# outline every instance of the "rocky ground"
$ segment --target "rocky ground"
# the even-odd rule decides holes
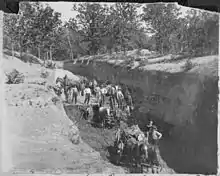
[[[71,143],[68,137],[69,128],[72,123],[68,118],[64,110],[61,102],[55,104],[52,100],[55,95],[47,86],[54,83],[54,71],[48,69],[49,75],[46,79],[40,77],[43,68],[39,65],[25,63],[16,58],[13,59],[5,54],[2,66],[4,72],[8,72],[14,68],[25,74],[25,82],[21,84],[5,84],[4,87],[5,110],[4,108],[5,115],[2,120],[3,132],[3,143],[2,154],[5,159],[3,165],[3,171],[21,172],[28,173],[54,172],[77,173],[123,173],[127,172],[123,168],[115,166],[102,158],[99,152],[96,151],[82,139],[78,145],[76,145]]]

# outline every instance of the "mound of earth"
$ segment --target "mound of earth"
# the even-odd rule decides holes
[[[48,78],[40,78],[42,68],[40,65],[25,63],[21,61],[16,57],[12,59],[10,56],[4,55],[3,64],[2,68],[4,72],[8,72],[14,68],[25,75],[25,80],[23,84],[5,84],[4,87],[5,94],[4,95],[5,105],[3,109],[3,115],[5,115],[2,120],[3,141],[2,154],[4,158],[3,167],[3,172],[28,173],[62,173],[97,173],[125,173],[124,169],[116,166],[104,160],[99,153],[82,140],[77,144],[73,144],[69,139],[69,129],[73,130],[76,129],[76,132],[72,131],[72,134],[78,135],[77,126],[69,120],[63,108],[62,100],[58,100],[56,105],[53,100],[55,96],[51,89],[48,89],[49,85],[54,83],[54,70],[45,69],[49,72]],[[44,84],[39,84],[43,81],[47,82]]]

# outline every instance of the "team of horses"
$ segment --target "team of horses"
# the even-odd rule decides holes
[[[121,140],[116,145],[116,150],[117,156],[116,163],[119,164],[122,158],[122,157],[126,156],[126,160],[129,161],[130,164],[135,163],[136,166],[138,166],[142,163],[147,161],[148,157],[148,145],[146,141],[142,142],[138,144],[136,140],[133,138],[128,138],[130,139],[126,139],[126,142]]]
[[[134,164],[135,167],[141,169],[141,173],[143,173],[143,168],[147,168],[148,172],[151,167],[152,172],[155,173],[159,173],[162,169],[163,168],[159,165],[158,164],[156,151],[156,147],[149,144],[146,138],[142,141],[140,143],[136,141],[136,139],[132,137],[124,137],[124,140],[123,138],[117,143],[115,143],[115,147],[116,155],[115,161],[117,165],[121,164],[121,161],[124,159],[131,167]]]

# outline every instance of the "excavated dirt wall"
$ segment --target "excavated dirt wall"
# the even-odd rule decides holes
[[[162,157],[166,162],[169,167],[174,169],[177,173],[194,173],[213,174],[217,172],[217,119],[218,79],[210,76],[199,75],[194,73],[171,73],[155,71],[141,71],[137,69],[130,70],[124,67],[114,65],[104,62],[83,63],[79,62],[75,64],[68,62],[64,62],[63,68],[77,74],[102,81],[108,80],[114,83],[124,84],[131,88],[135,106],[134,118],[137,120],[141,128],[145,126],[149,119],[152,117],[159,127],[159,130],[163,132],[164,136],[160,143],[160,152]],[[150,114],[146,112],[151,109]]]

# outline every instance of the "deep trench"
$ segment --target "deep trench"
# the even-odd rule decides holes
[[[141,129],[148,123],[149,119],[153,119],[159,130],[163,133],[163,137],[159,144],[160,154],[161,157],[168,167],[173,169],[176,173],[199,174],[217,174],[217,115],[218,93],[218,79],[214,79],[209,77],[203,80],[202,85],[204,87],[204,91],[200,91],[197,95],[197,103],[196,108],[193,113],[193,123],[187,122],[187,121],[183,124],[172,123],[168,120],[166,120],[160,117],[164,115],[160,111],[152,106],[149,107],[153,110],[149,113],[139,111],[145,93],[141,81],[146,73],[135,71],[132,73],[123,68],[115,67],[103,64],[99,64],[99,71],[93,64],[85,65],[79,64],[65,63],[63,68],[79,75],[84,76],[90,79],[94,78],[100,81],[106,81],[107,79],[115,83],[126,85],[131,89],[135,107],[133,114],[135,121]],[[151,80],[156,80],[157,84],[153,89],[156,91],[160,90],[162,93],[163,85],[165,90],[167,85],[170,87],[174,86],[176,82],[180,83],[186,77],[190,77],[192,83],[195,77],[193,74],[192,78],[184,73],[179,73],[174,75],[166,73],[158,72],[156,74],[148,73]],[[86,131],[85,125],[79,128],[82,130],[87,141],[97,138],[102,139],[98,136],[89,136],[93,133]],[[168,75],[169,79],[160,81],[158,82],[158,77],[164,74]],[[108,146],[102,146],[105,141],[100,144],[92,144],[92,147],[95,148],[100,145],[104,148]],[[101,131],[95,131],[101,129],[93,129],[95,134],[103,134]],[[74,113],[69,106],[67,111],[72,114]],[[105,133],[111,133],[113,132],[106,130]],[[115,136],[111,134],[108,134],[105,136]],[[100,154],[105,157],[106,153]]]
[[[95,127],[88,122],[82,115],[82,111],[78,108],[79,105],[69,104],[64,104],[64,108],[67,115],[71,121],[75,122],[78,127],[80,131],[80,135],[82,140],[85,142],[92,148],[96,151],[99,152],[102,159],[115,165],[118,166],[122,167],[125,171],[127,173],[142,173],[142,172],[139,167],[137,167],[129,165],[128,158],[127,159],[125,155],[121,160],[121,164],[116,164],[117,155],[114,153],[116,152],[114,146],[115,135],[117,128],[117,126],[113,126],[115,127],[109,129],[105,128]],[[174,173],[173,169],[169,168],[159,155],[158,160],[161,166],[162,166],[160,171],[159,172],[159,173],[163,173],[170,174]],[[148,170],[144,169],[144,173],[148,173],[150,174],[156,172],[155,170]],[[128,120],[129,125],[131,125],[135,122],[132,119],[130,123]]]
[[[82,113],[78,108],[76,105],[65,105],[64,103],[64,108],[66,112],[68,117],[73,121],[78,123],[76,123],[80,131],[80,133],[81,139],[85,142],[92,148],[96,151],[99,152],[102,159],[115,165],[114,150],[113,146],[114,142],[114,135],[116,131],[116,128],[106,129],[102,128],[98,128],[91,125],[87,120],[83,118]],[[125,171],[126,173],[130,173],[132,168],[129,168],[124,165],[120,165]]]

